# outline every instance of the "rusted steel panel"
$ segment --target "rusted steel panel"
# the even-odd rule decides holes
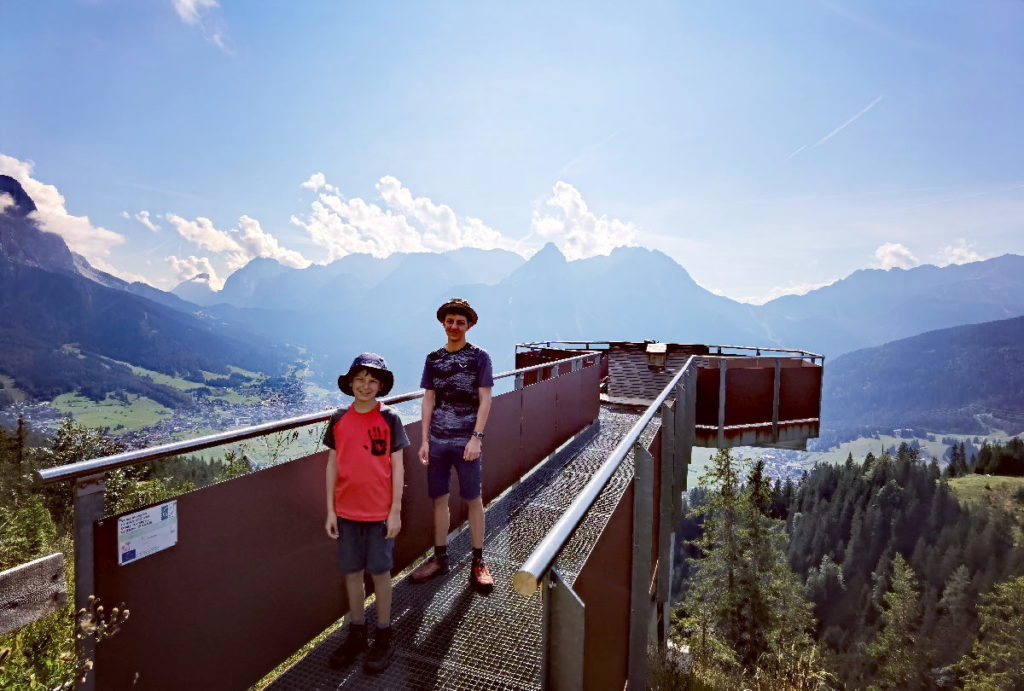
[[[758,368],[734,368],[731,361],[726,371],[726,425],[738,425],[768,422],[772,420],[774,389],[774,364],[769,362],[770,367]]]
[[[820,397],[823,367],[807,365],[802,367],[782,368],[781,373],[780,404],[780,420],[800,420],[820,417]]]
[[[819,422],[801,422],[779,423],[779,441],[773,441],[772,429],[770,424],[725,428],[724,433],[726,447],[730,448],[738,446],[771,446],[796,444],[807,439],[817,437],[819,433]],[[717,427],[702,426],[695,429],[694,445],[713,448],[718,446],[718,432]]]
[[[719,382],[720,373],[718,367],[712,368],[700,368],[697,372],[696,421],[698,425],[718,425],[719,398],[720,397]]]
[[[526,431],[522,440],[522,454],[519,464],[520,474],[526,473],[538,460],[545,458],[559,446],[555,410],[557,388],[560,380],[556,378],[539,382],[523,389],[522,429]]]
[[[659,428],[647,449],[653,456],[653,496],[656,508],[660,502],[662,473],[661,465],[662,457],[661,451],[662,441],[662,428]],[[651,565],[657,565],[659,558],[661,510],[654,510],[653,515],[651,535]]]
[[[494,398],[483,444],[483,496],[485,505],[523,475],[519,465],[523,455],[521,449],[521,413],[523,394],[521,390],[507,393]]]
[[[594,366],[575,373],[571,376],[561,376],[557,378],[556,399],[553,413],[556,418],[557,435],[561,439],[567,439],[575,434],[588,424],[591,420],[583,420],[590,406],[586,405],[588,397],[595,401],[599,400],[596,386],[590,387],[585,391],[585,385],[593,381],[592,373],[586,370],[597,370]]]
[[[603,375],[601,369],[598,365],[592,365],[584,368],[580,373],[580,384],[582,392],[582,398],[579,408],[579,415],[580,429],[592,423],[598,418],[600,410],[600,402],[599,393],[600,381]]]
[[[633,490],[631,484],[621,498],[608,523],[574,583],[574,589],[585,604],[584,669],[583,689],[622,691],[628,675],[628,666],[630,603],[630,577],[632,565],[632,516]]]
[[[324,479],[326,456],[325,452],[177,497],[178,541],[175,546],[124,566],[118,566],[116,516],[97,522],[95,536],[97,593],[107,608],[124,603],[132,616],[119,634],[97,646],[97,686],[104,689],[137,688],[246,688],[342,615],[347,605],[335,564],[335,542],[324,533],[325,508]]]

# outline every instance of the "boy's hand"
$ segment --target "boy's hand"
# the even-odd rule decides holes
[[[339,535],[336,516],[328,515],[325,524],[325,528],[328,536],[334,539],[338,539]]]
[[[418,454],[419,459],[423,465],[429,465],[429,440],[424,440],[421,444]]]
[[[399,534],[401,527],[401,522],[400,513],[396,512],[390,512],[386,521],[386,539],[393,539]]]
[[[464,450],[464,455],[463,457],[465,461],[474,461],[481,455],[482,449],[482,441],[477,437],[471,437]]]

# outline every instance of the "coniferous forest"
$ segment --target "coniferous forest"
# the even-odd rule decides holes
[[[850,456],[844,465],[816,465],[800,482],[770,483],[764,479],[761,461],[752,466],[720,450],[699,488],[689,491],[676,557],[675,587],[683,594],[673,634],[692,654],[692,667],[684,679],[688,688],[939,688],[1024,689],[1024,550],[1020,526],[1011,514],[996,508],[962,504],[950,486],[950,477],[996,466],[1018,474],[1024,467],[1024,445],[1017,438],[1006,445],[988,445],[968,464],[960,446],[944,472],[934,460],[923,460],[915,449],[903,443],[894,454],[868,455],[859,463]]]

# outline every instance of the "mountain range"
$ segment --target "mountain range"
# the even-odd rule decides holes
[[[923,429],[932,432],[983,434],[994,428],[1017,434],[1024,431],[1024,316],[1010,319],[973,324],[933,331],[843,355],[827,363],[823,389],[822,412],[823,427],[845,431],[848,438],[854,430],[866,433],[898,427]]]
[[[202,382],[202,371],[229,375],[231,366],[273,373],[281,372],[294,353],[263,339],[248,339],[234,326],[214,317],[203,317],[196,306],[143,283],[129,283],[93,268],[82,256],[72,253],[60,236],[42,230],[34,217],[35,205],[14,178],[0,175],[0,190],[15,201],[0,214],[0,357],[0,373],[12,378],[16,387],[34,398],[47,399],[64,392],[79,390],[94,398],[103,398],[106,392],[121,391],[146,395],[168,405],[182,405],[190,400],[179,392],[134,374],[123,362],[168,374],[190,374]]]
[[[0,175],[0,190],[15,201],[0,214],[0,284],[5,320],[0,332],[6,355],[0,355],[0,372],[21,384],[28,370],[59,370],[96,359],[90,377],[103,381],[101,365],[122,361],[166,373],[225,372],[230,365],[277,374],[301,353],[313,379],[329,387],[355,354],[369,349],[385,355],[396,374],[396,392],[417,388],[424,353],[443,343],[443,334],[433,315],[437,305],[453,295],[469,299],[482,317],[469,339],[491,351],[497,372],[512,367],[515,343],[537,340],[635,340],[791,347],[821,353],[831,358],[826,369],[826,388],[834,375],[843,379],[846,366],[836,356],[933,330],[1024,315],[1024,256],[1010,255],[964,265],[861,271],[804,295],[783,297],[760,306],[741,303],[705,290],[679,264],[660,251],[623,246],[606,255],[571,262],[551,243],[526,260],[505,250],[462,249],[444,253],[394,254],[386,258],[354,253],[327,265],[296,269],[259,257],[229,277],[221,292],[213,292],[201,275],[166,293],[143,283],[128,283],[96,269],[70,251],[59,236],[43,231],[35,220],[35,206],[15,180]],[[24,389],[40,397],[81,387],[84,377]]]

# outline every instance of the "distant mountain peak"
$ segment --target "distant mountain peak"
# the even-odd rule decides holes
[[[13,199],[13,204],[6,207],[0,215],[0,255],[18,264],[41,268],[46,270],[78,273],[74,257],[62,237],[56,233],[45,232],[40,228],[35,216],[31,215],[38,208],[17,180],[9,176],[0,175],[0,194]]]
[[[553,262],[562,263],[566,263],[567,261],[564,255],[554,242],[548,242],[536,253],[528,260],[528,263],[549,263]]]
[[[13,200],[13,204],[2,211],[9,215],[25,216],[37,210],[35,203],[24,190],[22,186],[15,178],[5,175],[0,175],[0,195],[6,194]]]

